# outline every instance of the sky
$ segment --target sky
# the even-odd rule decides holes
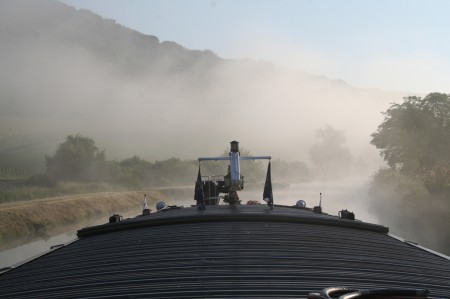
[[[332,79],[341,79],[355,87],[412,92],[426,94],[430,92],[449,92],[450,82],[450,21],[450,1],[440,0],[242,0],[63,0],[63,2],[78,9],[86,9],[144,34],[157,36],[161,41],[174,41],[189,49],[211,50],[222,58],[233,59],[249,58],[271,62],[278,66],[300,70]]]

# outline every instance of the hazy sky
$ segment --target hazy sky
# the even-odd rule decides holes
[[[161,40],[174,41],[190,49],[210,49],[223,58],[248,58],[266,60],[281,65],[334,79],[342,79],[357,87],[425,93],[436,91],[449,93],[450,83],[450,1],[440,0],[303,0],[63,0],[68,4],[77,8],[86,8],[106,18],[114,19],[121,24],[145,34],[157,36]]]

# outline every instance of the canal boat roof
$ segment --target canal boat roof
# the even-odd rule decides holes
[[[201,298],[250,297],[327,298],[323,290],[332,287],[342,287],[361,290],[411,290],[416,295],[395,298],[450,298],[450,259],[445,256],[392,236],[386,227],[316,212],[312,209],[274,205],[273,210],[266,205],[255,204],[251,205],[225,205],[207,206],[203,211],[193,207],[184,208],[173,206],[148,215],[81,229],[76,241],[54,248],[46,254],[18,266],[7,269],[0,276],[0,296],[7,298],[124,298]]]

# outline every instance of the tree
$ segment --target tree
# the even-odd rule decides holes
[[[104,175],[105,157],[104,150],[100,151],[95,145],[95,142],[91,138],[79,135],[69,135],[64,142],[59,145],[53,157],[46,156],[47,172],[51,177],[64,180],[85,181],[99,180]]]
[[[347,174],[352,170],[353,164],[353,157],[349,149],[344,146],[346,140],[343,132],[336,130],[332,126],[328,125],[323,129],[316,130],[316,134],[321,140],[320,142],[315,144],[310,148],[309,153],[311,159],[319,175],[329,177],[335,177]]]
[[[423,98],[412,96],[404,98],[403,104],[394,104],[384,113],[385,119],[376,132],[372,134],[373,139],[371,143],[377,147],[390,168],[408,175],[418,175],[427,180],[431,192],[445,184],[449,184],[450,164],[450,99],[449,95],[438,93],[432,93]]]
[[[385,118],[376,132],[372,134],[372,144],[378,148],[389,167],[379,170],[373,177],[369,187],[370,207],[382,223],[390,225],[392,229],[435,249],[450,254],[450,242],[448,224],[450,212],[450,95],[439,93],[431,93],[423,98],[414,96],[406,97],[402,104],[394,104],[384,113]]]

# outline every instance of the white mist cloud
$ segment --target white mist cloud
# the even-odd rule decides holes
[[[261,60],[271,62],[279,66],[306,72],[316,75],[323,75],[332,78],[342,78],[342,72],[338,72],[343,67],[339,60],[323,51],[319,47],[315,47],[298,41],[297,38],[288,34],[280,34],[280,31],[272,28],[267,24],[254,20],[250,20],[234,37],[227,47],[225,44],[223,52],[225,57],[242,58],[247,57],[257,60]]]
[[[450,86],[450,64],[446,63],[445,60],[430,53],[420,52],[400,55],[382,55],[374,58],[361,66],[362,79],[359,80],[361,85],[367,86],[367,82],[372,82],[377,86],[384,86],[385,89],[410,91],[413,92],[419,92],[425,94],[432,92],[438,92],[449,93],[449,88],[443,89],[443,86]]]

